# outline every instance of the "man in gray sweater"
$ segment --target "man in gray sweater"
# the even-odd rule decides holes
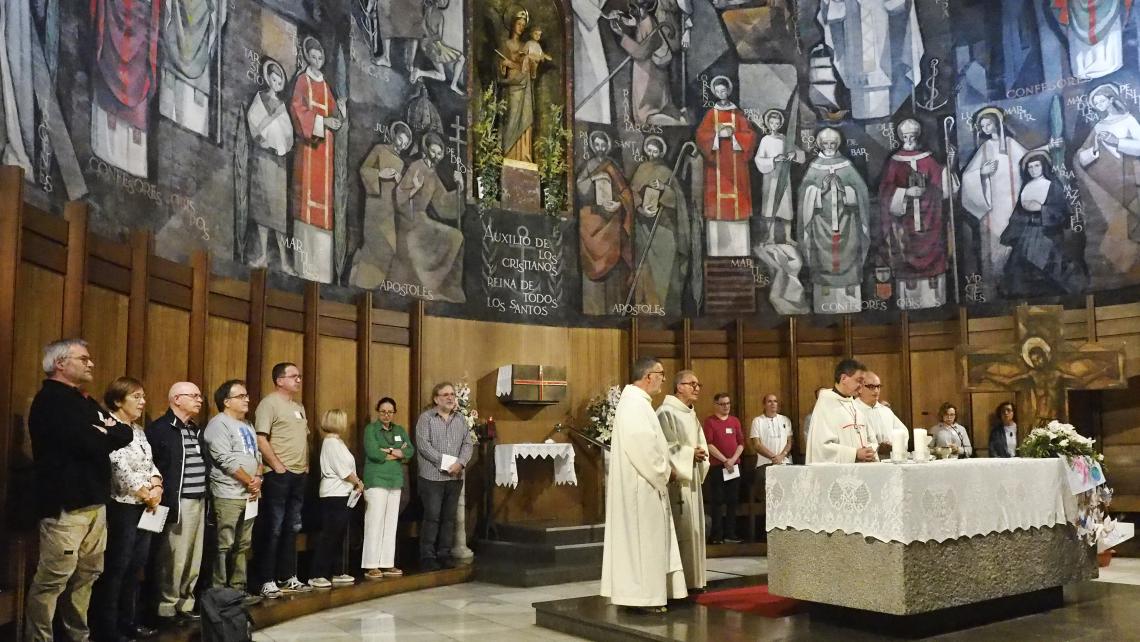
[[[219,413],[210,420],[205,429],[204,436],[213,465],[210,472],[209,487],[213,499],[212,508],[217,526],[216,558],[210,583],[211,587],[227,586],[244,591],[246,587],[246,566],[250,548],[254,518],[246,518],[248,504],[257,500],[260,496],[261,482],[260,472],[261,458],[254,429],[246,420],[250,401],[243,381],[234,379],[224,382],[215,392],[214,401]]]

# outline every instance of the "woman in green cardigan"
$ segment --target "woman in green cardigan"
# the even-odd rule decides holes
[[[376,405],[378,419],[366,426],[364,436],[365,461],[364,466],[364,496],[367,506],[365,514],[362,565],[367,579],[379,579],[403,575],[402,571],[394,566],[397,521],[404,478],[403,466],[408,465],[416,451],[405,428],[392,422],[396,409],[396,401],[385,396]]]

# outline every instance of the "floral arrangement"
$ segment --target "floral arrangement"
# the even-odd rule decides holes
[[[1081,435],[1077,431],[1071,424],[1064,424],[1054,420],[1045,426],[1033,429],[1017,450],[1020,456],[1034,458],[1048,458],[1063,456],[1070,462],[1076,457],[1089,457],[1098,462],[1103,462],[1103,454],[1097,453],[1093,446],[1095,440]]]
[[[469,430],[472,443],[476,444],[480,442],[479,428],[481,424],[478,412],[471,404],[471,387],[465,382],[459,382],[455,387],[459,413],[463,416]]]
[[[498,118],[506,112],[506,99],[495,100],[496,89],[493,83],[481,95],[475,111],[479,116],[472,126],[475,141],[474,156],[474,171],[476,178],[476,193],[478,210],[482,215],[499,200],[501,193],[501,178],[503,159]]]
[[[617,403],[622,389],[617,385],[609,387],[604,394],[593,397],[589,402],[586,408],[587,412],[588,424],[584,432],[600,442],[607,444],[611,442]]]
[[[536,140],[535,149],[539,167],[540,180],[543,196],[543,208],[547,215],[557,217],[567,205],[566,173],[569,169],[566,160],[566,146],[572,135],[572,131],[563,126],[563,106],[551,105],[543,117],[544,125],[542,135]]]

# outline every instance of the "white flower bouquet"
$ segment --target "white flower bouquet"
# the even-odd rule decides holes
[[[607,444],[611,442],[617,403],[622,389],[618,386],[611,386],[604,394],[593,397],[589,402],[586,409],[588,423],[585,433],[603,443]]]

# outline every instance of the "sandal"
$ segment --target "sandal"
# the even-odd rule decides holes
[[[380,580],[384,578],[384,574],[378,567],[373,569],[368,569],[364,575],[365,579],[372,580]]]

